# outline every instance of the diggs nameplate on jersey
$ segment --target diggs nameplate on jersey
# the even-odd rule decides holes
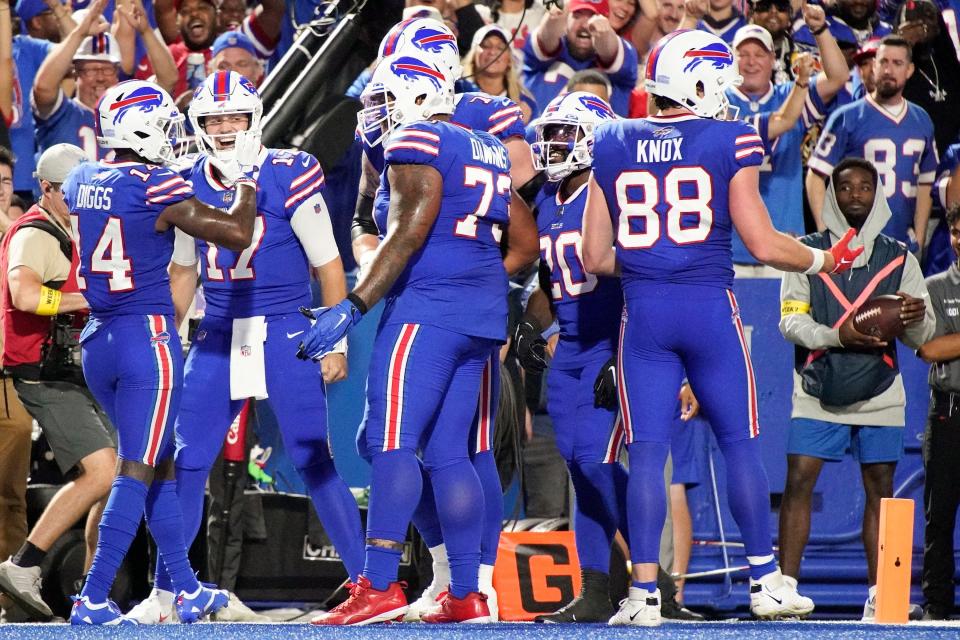
[[[112,197],[113,187],[106,187],[83,184],[78,186],[76,208],[98,209],[108,211],[112,210]]]

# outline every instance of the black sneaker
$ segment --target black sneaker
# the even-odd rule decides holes
[[[615,610],[610,600],[609,591],[609,575],[593,570],[583,570],[581,592],[575,599],[553,614],[542,615],[535,618],[535,622],[542,623],[555,623],[606,622],[614,615]]]
[[[927,621],[949,620],[950,617],[949,613],[939,608],[928,605],[924,609],[921,619]]]
[[[697,622],[704,621],[705,617],[686,608],[679,604],[674,599],[668,600],[664,599],[661,604],[661,619],[685,622]]]

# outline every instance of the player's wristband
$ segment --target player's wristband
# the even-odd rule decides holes
[[[41,285],[39,302],[35,311],[35,315],[46,316],[52,316],[57,314],[62,297],[62,293],[58,290]]]
[[[348,299],[360,313],[361,315],[365,315],[368,310],[366,303],[360,298],[355,294],[351,292],[346,297],[347,301]]]
[[[809,248],[812,255],[812,264],[803,273],[809,275],[818,273],[822,270],[825,260],[825,252],[819,249]]]

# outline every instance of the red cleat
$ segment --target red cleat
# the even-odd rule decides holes
[[[316,625],[335,625],[358,626],[403,619],[402,618],[408,607],[407,599],[403,591],[406,584],[402,582],[392,582],[387,590],[381,591],[373,589],[369,579],[361,575],[355,584],[349,585],[351,595],[347,600],[328,612],[320,615],[310,622]]]
[[[487,601],[487,596],[479,592],[471,592],[461,599],[456,598],[451,593],[446,593],[440,603],[439,610],[422,616],[421,621],[429,623],[487,623],[491,621]]]

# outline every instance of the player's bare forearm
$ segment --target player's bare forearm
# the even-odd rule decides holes
[[[805,182],[806,193],[817,231],[823,231],[826,227],[822,219],[822,209],[825,198],[826,186],[824,179],[821,175],[812,170],[809,170],[806,177]]]
[[[932,197],[930,185],[919,184],[917,188],[916,203],[914,219],[914,231],[920,251],[924,250],[926,234],[932,206]]]
[[[937,337],[921,346],[917,352],[918,356],[928,363],[948,362],[960,358],[960,333],[955,333]]]
[[[599,275],[616,275],[617,270],[616,257],[613,246],[614,236],[613,228],[605,196],[592,174],[589,181],[587,198],[582,228],[582,246],[585,268],[588,272]]]
[[[342,261],[338,255],[336,258],[318,267],[313,267],[313,273],[320,286],[323,306],[329,307],[336,304],[345,298],[347,294],[346,281]]]
[[[388,166],[388,177],[391,189],[391,197],[387,233],[381,246],[362,279],[353,292],[370,308],[382,299],[391,288],[405,268],[410,258],[425,242],[439,212],[444,182],[439,172],[432,167],[412,164]]]
[[[532,318],[539,327],[548,327],[553,321],[553,314],[548,293],[537,287],[531,294],[528,300],[525,312],[524,317],[528,319]]]
[[[221,247],[240,252],[251,244],[256,213],[256,188],[248,183],[242,183],[236,186],[236,199],[229,212],[225,213],[200,201],[195,197],[177,203],[166,208],[157,219],[157,231],[162,232],[171,226],[176,226],[191,236],[211,242]]]
[[[504,267],[508,274],[514,274],[533,262],[539,254],[539,239],[536,221],[530,208],[514,188],[512,195],[510,207],[510,223],[504,236],[506,250],[503,260]]]
[[[503,144],[507,149],[511,165],[510,174],[514,189],[520,189],[535,176],[537,172],[533,165],[532,155],[530,145],[524,140],[518,136],[508,140]]]

